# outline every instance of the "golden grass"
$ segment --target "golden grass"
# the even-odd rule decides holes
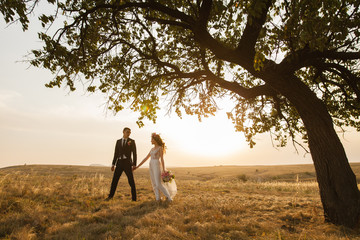
[[[360,239],[360,232],[325,223],[317,185],[310,165],[287,167],[220,167],[198,168],[175,168],[171,169],[175,174],[179,192],[171,204],[155,202],[147,169],[139,169],[134,173],[138,192],[138,202],[132,202],[126,177],[122,176],[114,199],[108,202],[103,201],[108,193],[112,176],[108,167],[55,166],[39,166],[33,165],[0,169],[0,239],[187,239],[345,239]]]

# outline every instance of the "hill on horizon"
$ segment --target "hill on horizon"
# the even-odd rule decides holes
[[[264,181],[307,181],[316,181],[316,175],[314,167],[312,164],[299,164],[297,165],[265,165],[243,166],[224,166],[226,165],[203,167],[169,167],[175,174],[177,178],[188,179],[210,180],[215,178],[230,179],[241,179],[245,181],[249,180],[261,182]],[[57,175],[85,175],[102,174],[106,176],[112,176],[109,166],[99,166],[93,164],[89,166],[73,165],[22,165],[0,168],[0,175],[10,173],[16,171],[20,171],[29,174],[38,174],[42,175],[47,174],[50,172]],[[360,183],[360,163],[350,163],[351,166]],[[137,175],[148,175],[148,168],[140,168],[134,173],[136,178]]]

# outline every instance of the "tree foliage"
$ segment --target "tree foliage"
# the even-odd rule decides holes
[[[198,115],[200,119],[214,114],[217,110],[216,99],[231,98],[234,110],[228,113],[238,131],[244,132],[251,147],[255,144],[252,139],[256,134],[270,131],[279,146],[284,146],[290,137],[295,144],[300,139],[306,142],[307,132],[296,109],[287,96],[272,84],[287,86],[293,84],[293,76],[300,80],[322,100],[336,125],[340,127],[350,126],[360,130],[359,112],[360,106],[359,52],[360,22],[359,0],[304,0],[300,1],[286,0],[245,0],[241,1],[231,0],[181,0],[177,1],[105,0],[92,1],[78,0],[65,0],[61,1],[47,0],[54,8],[54,13],[38,17],[46,30],[38,36],[44,43],[43,49],[33,51],[32,65],[49,69],[57,76],[45,86],[56,87],[67,85],[73,92],[76,80],[86,83],[88,92],[100,91],[108,95],[108,107],[115,112],[122,110],[129,102],[132,110],[140,113],[138,124],[142,126],[144,117],[155,122],[160,100],[164,97],[180,117],[185,113]],[[0,8],[7,22],[18,18],[25,30],[28,23],[27,15],[39,1],[33,0],[2,0]],[[53,34],[47,34],[48,27],[60,20],[64,25]],[[284,77],[278,80],[278,75],[271,75],[275,71]]]

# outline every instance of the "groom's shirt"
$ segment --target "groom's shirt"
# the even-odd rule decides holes
[[[121,142],[122,146],[121,144],[122,148],[124,148],[127,142],[127,138],[121,138]],[[123,159],[127,158],[124,153],[122,156]]]

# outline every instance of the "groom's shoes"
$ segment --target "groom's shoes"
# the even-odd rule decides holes
[[[112,198],[113,197],[108,197],[103,201],[110,201]]]

